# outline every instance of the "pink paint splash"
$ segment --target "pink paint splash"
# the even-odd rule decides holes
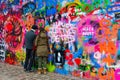
[[[115,70],[115,80],[120,80],[120,69],[116,69],[118,70]]]

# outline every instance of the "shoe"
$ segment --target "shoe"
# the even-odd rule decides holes
[[[27,70],[30,72],[34,72],[34,70]]]
[[[46,74],[47,72],[47,68],[43,68],[43,74]]]
[[[25,69],[24,69],[25,72],[29,70]]]
[[[38,68],[37,72],[38,74],[42,74],[42,68]]]

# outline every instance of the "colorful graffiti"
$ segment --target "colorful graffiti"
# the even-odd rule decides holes
[[[14,16],[10,16],[10,18],[9,16],[4,25],[5,29],[5,33],[6,31],[5,36],[5,40],[7,44],[9,49],[13,51],[16,50],[17,50],[21,47],[23,43],[22,43],[24,38],[23,34],[24,36],[24,32],[22,28],[23,28],[21,24],[23,22],[19,22],[21,21],[16,17]]]
[[[25,32],[29,30],[31,30],[31,26],[34,24],[38,25],[40,27],[38,28],[43,27],[47,32],[47,34],[49,38],[49,42],[51,49],[51,55],[55,53],[53,48],[57,48],[57,50],[61,50],[60,44],[63,43],[62,47],[64,47],[62,49],[65,55],[65,64],[61,66],[61,68],[56,67],[55,72],[66,75],[71,73],[74,76],[86,78],[105,80],[119,80],[120,76],[119,71],[120,73],[120,66],[118,66],[120,58],[120,8],[119,10],[120,5],[120,1],[118,0],[46,0],[11,0],[3,1],[5,0],[0,0],[0,60],[4,61],[11,64],[16,64],[16,62],[19,62],[24,61],[25,55],[25,53],[23,48],[24,44]],[[53,61],[53,65],[55,69],[55,64]]]
[[[22,14],[26,15],[28,13],[32,13],[36,8],[36,6],[34,2],[28,2],[28,3],[22,6]]]

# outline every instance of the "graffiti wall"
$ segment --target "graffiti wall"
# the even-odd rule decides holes
[[[0,0],[0,60],[4,61],[11,64],[16,64],[20,62],[24,61],[25,57],[24,42],[25,37],[24,36],[26,32],[27,31],[31,30],[31,26],[34,24],[38,25],[40,27],[44,27],[47,32],[49,39],[50,55],[49,53],[48,59],[49,63],[53,63],[51,64],[56,67],[53,71],[54,71],[60,74],[66,75],[70,74],[73,76],[93,79],[108,80],[119,80],[120,78],[120,43],[120,0],[5,0]],[[59,51],[63,51],[63,53],[57,53],[57,56],[54,56],[55,53],[53,49],[55,49]],[[62,63],[64,64],[60,67],[55,63],[57,63]],[[63,61],[60,60],[63,59]]]

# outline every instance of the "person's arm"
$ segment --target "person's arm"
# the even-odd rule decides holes
[[[34,41],[34,46],[37,46],[38,42],[38,37],[40,36],[36,36],[35,40]]]
[[[49,37],[47,35],[46,40],[47,38],[47,43],[46,41],[48,50],[50,53],[49,41]]]
[[[36,50],[38,42],[39,35],[36,35],[35,33],[34,37],[33,48],[33,50]]]

